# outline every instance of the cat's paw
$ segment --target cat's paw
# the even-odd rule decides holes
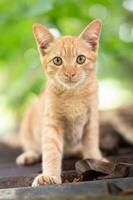
[[[103,162],[111,162],[109,160],[103,157],[99,158],[101,159],[97,159]]]
[[[96,157],[93,157],[96,159],[104,162],[108,162],[110,161],[103,157],[104,156],[100,153],[102,152],[100,152],[96,154]]]
[[[105,162],[109,162],[109,160],[108,160],[102,156],[101,152],[97,151],[99,152],[95,152],[94,154],[91,153],[90,155],[89,153],[87,154],[88,153],[84,154],[84,159],[92,159],[99,160]]]
[[[35,163],[39,161],[40,157],[39,154],[35,153],[37,152],[28,151],[30,152],[25,152],[18,156],[16,160],[16,163],[19,165],[30,165]]]
[[[40,185],[53,184],[61,184],[61,177],[51,176],[41,174],[37,176],[34,180],[32,184],[33,187],[40,186]]]

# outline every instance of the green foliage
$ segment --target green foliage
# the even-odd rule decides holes
[[[111,78],[119,81],[123,87],[130,91],[133,90],[132,84],[133,68],[133,58],[132,54],[133,44],[131,43],[133,39],[133,31],[132,26],[133,16],[132,12],[124,8],[124,4],[126,0],[51,0],[40,0],[36,1],[32,0],[12,0],[14,1],[6,0],[0,0],[0,44],[1,48],[0,55],[0,74],[1,82],[0,89],[2,94],[6,96],[7,105],[9,105],[15,112],[20,113],[33,93],[38,94],[42,89],[45,82],[43,70],[40,65],[39,56],[36,47],[32,32],[32,27],[33,23],[38,22],[42,23],[49,27],[58,29],[62,35],[69,34],[79,34],[86,25],[92,20],[99,17],[103,22],[103,28],[100,43],[100,48],[98,60],[98,74],[100,79],[104,79]]]

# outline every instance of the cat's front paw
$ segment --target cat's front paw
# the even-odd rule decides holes
[[[102,156],[100,160],[104,162],[111,162],[109,160],[103,157]]]
[[[40,186],[40,185],[53,184],[61,184],[61,177],[51,176],[46,175],[42,174],[41,174],[37,176],[34,180],[32,184],[33,187]]]
[[[103,162],[109,162],[109,160],[107,160],[107,159],[103,157],[101,153],[100,153],[95,157],[93,158],[99,160]]]
[[[94,154],[90,153],[92,154],[88,153],[84,154],[83,158],[84,156],[84,159],[92,159],[99,160],[105,162],[109,162],[109,160],[108,160],[102,156],[101,152],[97,151],[99,152],[94,152]]]

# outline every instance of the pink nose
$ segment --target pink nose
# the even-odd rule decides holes
[[[64,72],[64,74],[68,79],[72,79],[76,74],[75,72]]]

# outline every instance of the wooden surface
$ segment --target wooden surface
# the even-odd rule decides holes
[[[0,143],[0,199],[37,199],[44,199],[44,197],[49,199],[55,197],[66,199],[73,197],[72,199],[81,196],[81,200],[83,196],[84,197],[102,195],[106,196],[108,192],[107,187],[107,182],[115,183],[123,189],[129,188],[133,188],[133,177],[115,179],[91,181],[84,182],[78,183],[70,183],[59,185],[49,185],[41,187],[34,188],[30,187],[33,179],[37,174],[41,172],[41,163],[36,164],[31,166],[16,166],[15,161],[16,157],[21,153],[21,149],[12,149]],[[133,163],[133,147],[128,147],[124,148],[120,148],[116,155],[108,155],[108,157],[111,161],[118,159],[121,161],[126,161],[128,160]],[[75,162],[80,158],[68,158],[63,160],[63,170],[62,177],[70,179],[75,175]]]
[[[16,157],[21,153],[21,150],[19,149],[13,149],[6,146],[2,144],[0,144],[0,189],[6,188],[25,187],[31,186],[33,179],[37,174],[41,173],[41,163],[39,163],[29,166],[17,166],[15,162]],[[70,178],[74,176],[75,174],[74,170],[75,166],[75,162],[79,159],[75,158],[68,159],[66,158],[63,162],[63,171],[62,175],[64,179],[68,177]]]
[[[101,198],[102,200],[106,198],[113,199],[109,197],[111,196],[107,196],[107,183],[111,182],[116,184],[120,187],[124,189],[128,188],[132,188],[133,184],[133,178],[123,178],[121,179],[108,180],[104,181],[105,180],[99,181],[91,181],[79,183],[75,184],[75,183],[70,184],[56,185],[49,185],[37,187],[36,188],[30,187],[25,187],[10,189],[1,189],[0,192],[0,199],[4,200],[5,199],[15,199],[22,200],[22,199],[27,200],[34,199],[32,200],[43,199],[69,199],[79,199],[79,197],[82,199],[90,199],[90,197],[103,196],[105,196]],[[125,197],[120,199],[133,199],[133,196],[130,197],[126,196],[127,197],[123,196]],[[116,198],[117,200],[121,198]]]

